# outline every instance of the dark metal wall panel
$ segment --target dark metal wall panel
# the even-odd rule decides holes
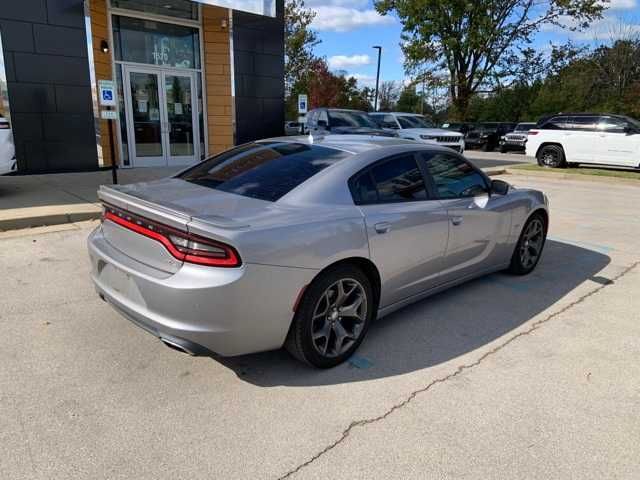
[[[277,0],[277,13],[276,18],[261,16],[237,11],[233,11],[233,36],[236,126],[236,143],[238,144],[262,138],[282,135],[284,127],[284,31],[283,17],[284,0]]]
[[[13,130],[19,171],[26,172],[89,170],[98,168],[98,164],[85,31],[83,0],[21,0],[15,2],[3,1],[0,10],[0,31],[2,36]]]

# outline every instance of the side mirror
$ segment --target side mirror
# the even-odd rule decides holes
[[[318,128],[321,128],[328,129],[328,122],[325,120],[318,120],[317,123]]]
[[[500,180],[492,180],[491,183],[491,193],[494,194],[501,195],[505,195],[508,193],[510,186],[507,182]]]

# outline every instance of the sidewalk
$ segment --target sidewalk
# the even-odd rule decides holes
[[[65,173],[38,175],[10,176],[0,176],[0,231],[74,222],[99,218],[101,211],[96,192],[101,184],[112,184],[112,171],[99,171],[97,172]],[[118,171],[118,181],[123,184],[157,179],[169,176],[181,168],[139,168],[137,169],[122,169]]]

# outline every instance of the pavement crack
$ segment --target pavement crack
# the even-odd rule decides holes
[[[444,383],[481,364],[488,358],[496,354],[519,338],[530,335],[545,324],[585,301],[589,298],[615,283],[639,265],[640,261],[636,261],[628,266],[608,282],[601,285],[586,293],[557,311],[551,313],[547,316],[534,322],[526,329],[519,332],[483,354],[474,361],[470,363],[458,366],[452,373],[434,380],[425,386],[412,392],[402,401],[393,405],[381,415],[352,422],[348,426],[337,439],[323,448],[310,458],[279,477],[278,480],[283,480],[291,477],[313,463],[345,441],[354,429],[382,421],[397,411],[408,405],[419,395],[428,391],[439,384]]]

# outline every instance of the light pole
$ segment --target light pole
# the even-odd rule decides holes
[[[378,59],[377,68],[376,83],[375,92],[374,107],[374,111],[378,111],[378,102],[379,82],[380,68],[382,47],[380,46],[374,46],[371,48],[377,49],[378,51]]]

